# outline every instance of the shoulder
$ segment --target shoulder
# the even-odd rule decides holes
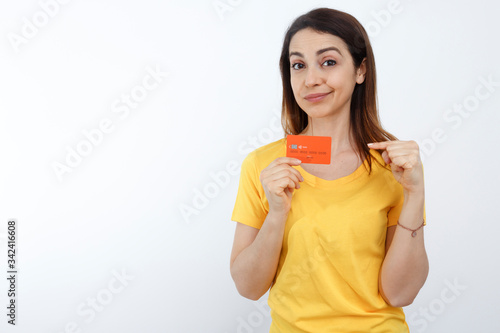
[[[255,149],[247,155],[243,163],[244,164],[251,164],[258,170],[262,170],[270,164],[274,160],[279,157],[286,156],[286,138],[282,138],[265,145]]]

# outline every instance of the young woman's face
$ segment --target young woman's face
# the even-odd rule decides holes
[[[314,118],[319,118],[341,112],[348,112],[350,108],[351,97],[356,83],[362,83],[364,79],[365,68],[364,61],[358,70],[355,69],[353,60],[344,41],[339,37],[326,33],[320,33],[310,28],[299,30],[292,38],[289,46],[290,62],[291,84],[294,96],[299,106],[310,116]]]

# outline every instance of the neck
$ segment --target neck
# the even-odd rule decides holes
[[[342,112],[319,118],[313,118],[308,115],[308,125],[300,135],[328,136],[332,138],[332,155],[338,154],[347,150],[352,150],[356,151],[354,143],[355,143],[354,138],[350,129],[350,125],[349,112]]]

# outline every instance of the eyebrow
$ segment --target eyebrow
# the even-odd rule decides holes
[[[338,48],[333,46],[325,48],[324,48],[317,51],[316,54],[317,55],[319,55],[327,51],[328,51],[332,50],[338,52],[342,57],[342,54]],[[302,53],[298,52],[291,52],[290,55],[290,57],[294,55],[296,55],[300,57],[304,57]]]

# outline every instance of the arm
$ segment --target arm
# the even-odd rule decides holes
[[[237,222],[230,262],[230,267],[231,275],[238,291],[242,296],[254,300],[258,300],[261,296],[265,294],[270,287],[276,273],[281,250],[285,223],[287,215],[274,214],[269,213],[260,230]]]
[[[381,294],[388,304],[397,307],[407,306],[411,304],[426,280],[429,270],[429,264],[424,244],[423,228],[418,230],[416,236],[412,238],[411,231],[393,226],[388,228],[386,243],[386,256],[380,270],[379,287]],[[424,213],[424,193],[423,168],[419,153],[419,147],[415,141],[388,141],[370,144],[371,148],[383,150],[382,156],[387,164],[390,164],[392,172],[396,180],[402,185],[404,193],[404,203],[399,218],[400,224],[411,229],[416,229],[421,225]]]
[[[288,157],[278,157],[260,172],[260,180],[270,207],[260,229],[254,228],[238,222],[235,233],[230,262],[230,271],[238,292],[244,297],[256,300],[266,293],[271,285],[276,273],[282,246],[285,226],[291,206],[293,191],[300,188],[300,183],[303,179],[299,172],[291,166],[301,164],[300,160]],[[246,205],[253,206],[248,199]],[[253,199],[257,195],[252,195]]]
[[[424,228],[419,229],[415,237],[411,237],[411,232],[402,228],[395,226],[390,226],[387,233],[386,255],[380,271],[379,288],[382,296],[388,304],[397,307],[407,306],[412,303],[421,288],[424,284],[429,272],[429,264],[424,244]],[[411,229],[417,229],[422,223],[424,195],[405,193],[405,199],[399,220],[401,224]]]

